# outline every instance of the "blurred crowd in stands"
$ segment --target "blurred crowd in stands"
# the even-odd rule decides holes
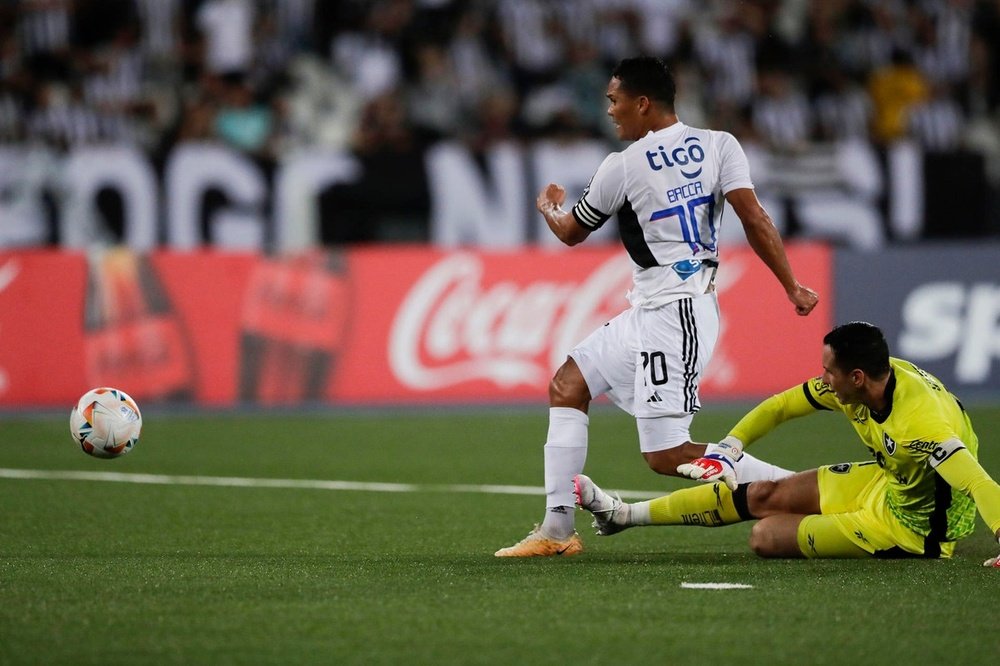
[[[908,136],[929,152],[977,151],[994,181],[1000,174],[1000,0],[8,0],[0,0],[0,144],[38,142],[61,149],[99,142],[131,143],[156,157],[183,140],[217,139],[258,158],[271,161],[302,147],[349,150],[360,156],[413,149],[447,136],[478,150],[500,140],[566,136],[613,139],[603,94],[611,67],[621,58],[642,53],[660,56],[672,65],[679,82],[678,113],[687,124],[727,130],[768,150],[791,153],[817,141],[860,140],[878,149]]]

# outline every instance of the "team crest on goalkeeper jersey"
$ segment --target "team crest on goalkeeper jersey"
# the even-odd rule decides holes
[[[883,433],[883,443],[886,451],[889,456],[893,455],[896,449],[896,443],[887,433]]]

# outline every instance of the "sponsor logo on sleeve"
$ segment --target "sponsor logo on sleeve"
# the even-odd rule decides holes
[[[811,387],[817,396],[821,396],[832,392],[832,388],[819,377],[816,377],[811,380]]]
[[[905,444],[905,448],[910,451],[916,453],[932,453],[940,444],[939,442],[918,440],[913,441]]]

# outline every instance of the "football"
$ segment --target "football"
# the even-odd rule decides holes
[[[142,424],[142,417],[137,403],[125,392],[115,388],[102,387],[92,389],[84,394],[73,409],[70,416],[70,427],[73,438],[87,454],[100,458],[115,458],[130,452],[139,440]]]

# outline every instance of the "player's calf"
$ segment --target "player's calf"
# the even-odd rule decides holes
[[[747,509],[754,518],[761,518],[784,514],[793,514],[804,515],[821,513],[819,502],[819,494],[816,470],[809,470],[775,481],[764,480],[751,482],[746,489]]]
[[[702,456],[705,451],[705,445],[688,442],[677,446],[662,450],[642,453],[650,469],[660,474],[671,476],[681,476],[676,470],[679,465],[686,464]]]
[[[798,526],[802,519],[802,515],[776,515],[759,521],[752,526],[749,542],[750,548],[758,556],[768,558],[799,558],[803,556],[798,544]]]

